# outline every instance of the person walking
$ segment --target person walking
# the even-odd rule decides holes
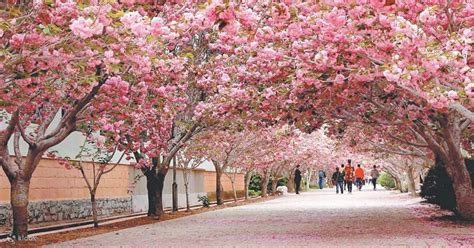
[[[344,180],[347,185],[347,189],[350,195],[352,192],[352,187],[354,176],[354,172],[353,168],[351,164],[351,158],[350,160],[349,158],[348,163],[344,168]]]
[[[379,176],[379,170],[378,172],[377,167],[378,166],[374,165],[372,171],[371,169],[370,175],[372,179],[373,188],[374,192],[376,190],[376,186],[377,180]]]
[[[343,164],[341,164],[341,174],[342,172],[344,177],[345,169],[344,167],[346,166]],[[343,184],[344,190],[347,190],[347,184],[345,180],[343,180]]]
[[[344,191],[343,185],[344,179],[344,175],[339,169],[339,167],[336,167],[336,171],[333,173],[332,178],[333,183],[336,185],[336,194],[339,194],[339,189],[342,195]]]
[[[319,188],[322,189],[323,189],[324,183],[324,181],[326,177],[326,173],[322,170],[320,170],[319,173]]]
[[[356,186],[360,192],[363,185],[363,181],[365,176],[364,174],[364,170],[362,169],[360,164],[358,164],[356,169],[355,170]]]
[[[295,171],[294,182],[295,180],[296,187],[295,192],[296,190],[296,194],[300,194],[299,192],[302,178],[300,168],[299,170],[300,165],[297,165]]]

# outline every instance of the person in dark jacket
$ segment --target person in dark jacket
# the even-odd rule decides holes
[[[344,176],[344,169],[345,165],[343,164],[341,164],[341,172]],[[345,180],[344,179],[343,184],[344,190],[347,190],[347,184]]]
[[[340,189],[342,195],[344,191],[343,182],[344,184],[344,175],[339,169],[339,167],[336,167],[336,172],[334,172],[332,176],[332,180],[336,186],[336,192],[338,195]]]
[[[320,170],[319,173],[319,182],[318,180],[319,188],[322,189],[323,189],[324,185],[324,181],[326,178],[326,173],[322,170]]]
[[[302,180],[301,171],[300,172],[299,167],[301,166],[297,165],[295,171],[294,182],[295,180],[296,187],[295,192],[296,190],[296,194],[301,194],[299,193],[301,181]]]

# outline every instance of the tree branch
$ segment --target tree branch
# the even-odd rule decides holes
[[[20,151],[20,138],[21,134],[20,133],[17,128],[17,130],[14,135],[14,145],[13,143],[15,156],[16,157],[15,162],[21,170],[22,168],[22,155]]]
[[[25,142],[28,143],[29,146],[34,147],[36,146],[35,142],[27,135],[25,130],[22,126],[19,120],[17,123],[17,125],[18,129],[21,134],[22,137]]]
[[[102,172],[102,174],[106,174],[110,172],[116,167],[119,165],[125,154],[125,151],[124,151],[117,162],[112,166],[114,167],[109,168],[109,169]]]
[[[463,116],[470,120],[471,122],[474,121],[474,113],[472,112],[468,109],[464,107],[464,106],[457,102],[450,104],[450,108],[456,111]]]
[[[57,144],[66,138],[69,134],[75,130],[76,118],[78,114],[95,96],[99,91],[101,87],[106,81],[108,77],[105,77],[100,80],[96,86],[94,86],[90,92],[76,103],[71,110],[66,113],[63,117],[60,122],[54,130],[43,138],[43,141],[48,144],[53,144],[53,145]],[[63,130],[65,128],[68,130]]]
[[[426,144],[420,144],[411,142],[400,138],[390,133],[389,132],[389,137],[390,137],[400,142],[407,144],[411,146],[420,147],[428,147],[428,145]]]
[[[37,141],[44,137],[46,131],[54,119],[58,111],[58,110],[56,107],[47,117],[42,123],[39,128],[38,130],[38,134]]]
[[[8,142],[13,134],[15,130],[17,123],[19,120],[19,112],[18,110],[14,112],[13,113],[8,124],[8,125],[5,130],[0,131],[0,146],[8,145]]]

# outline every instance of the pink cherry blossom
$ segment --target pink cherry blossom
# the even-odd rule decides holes
[[[457,92],[452,90],[447,93],[449,98],[452,100],[458,100],[459,98],[459,96]]]
[[[111,50],[106,51],[104,52],[104,56],[107,58],[112,58],[114,56],[114,52]]]
[[[80,17],[74,20],[73,20],[70,26],[72,32],[77,36],[81,37],[82,39],[86,39],[91,37],[94,35],[98,35],[102,33],[104,28],[103,24],[93,20],[89,18]]]
[[[474,98],[474,83],[470,83],[465,87],[465,91],[466,93],[469,97]]]

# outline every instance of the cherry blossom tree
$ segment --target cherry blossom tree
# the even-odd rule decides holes
[[[2,11],[0,22],[1,45],[5,52],[0,64],[1,77],[0,84],[3,93],[1,101],[2,109],[1,121],[7,125],[0,132],[0,163],[11,184],[11,201],[14,220],[12,238],[21,239],[26,237],[28,218],[27,214],[29,182],[42,156],[52,147],[60,143],[73,132],[82,128],[92,121],[106,130],[117,129],[124,125],[124,121],[110,122],[112,114],[121,113],[124,117],[133,112],[120,111],[120,107],[129,103],[138,91],[143,91],[148,83],[161,81],[153,81],[157,75],[161,75],[160,62],[155,58],[162,55],[166,57],[163,48],[173,43],[173,37],[164,37],[160,39],[164,33],[159,18],[151,19],[138,13],[161,9],[160,5],[127,4],[128,13],[124,13],[122,4],[78,4],[74,2],[49,2],[35,1],[30,8],[22,8],[14,5],[6,7],[14,11]],[[10,157],[9,140],[13,140],[14,159]],[[19,145],[23,142],[27,144],[27,151],[23,151]],[[156,38],[146,40],[147,35]],[[155,88],[156,84],[149,84]]]
[[[466,217],[472,217],[474,212],[472,208],[473,190],[461,152],[461,142],[473,120],[472,87],[472,4],[466,1],[321,1],[317,3],[301,3],[285,2],[274,4],[264,1],[239,5],[238,9],[233,5],[217,1],[208,8],[215,20],[220,20],[233,27],[234,38],[222,37],[214,45],[226,53],[235,66],[226,69],[232,80],[241,82],[239,89],[243,96],[253,95],[249,103],[251,115],[262,119],[288,121],[309,132],[321,126],[323,122],[334,122],[350,114],[385,126],[410,128],[434,152],[442,158],[453,181],[460,212]],[[252,17],[250,28],[240,16]],[[228,107],[234,102],[226,101]],[[373,109],[380,109],[375,115]]]
[[[236,193],[235,184],[236,173],[240,171],[237,165],[240,161],[241,156],[243,156],[247,147],[245,143],[245,135],[244,133],[228,130],[229,131],[224,131],[216,129],[211,129],[206,132],[199,135],[195,142],[198,142],[204,157],[210,161],[212,161],[216,172],[216,196],[217,204],[219,205],[223,204],[223,200],[222,196],[223,188],[221,180],[223,174],[228,175],[232,185],[234,200],[237,201],[237,197]]]

